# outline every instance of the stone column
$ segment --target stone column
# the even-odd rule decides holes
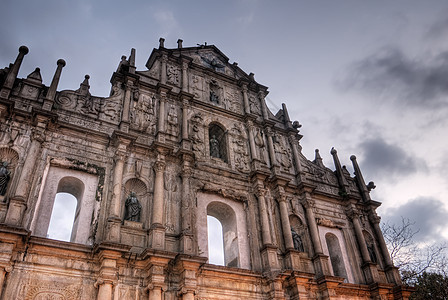
[[[188,254],[194,254],[193,237],[191,225],[191,211],[192,207],[191,203],[190,186],[190,180],[192,172],[190,157],[186,157],[186,154],[184,157],[182,175],[182,190],[181,209],[182,231],[180,244],[181,252]]]
[[[248,98],[247,93],[248,89],[247,88],[247,84],[243,84],[242,86],[243,96],[244,109],[246,114],[249,114],[250,112],[250,107]]]
[[[157,160],[154,165],[155,175],[154,188],[152,216],[151,229],[150,234],[151,246],[156,249],[165,249],[165,228],[163,224],[164,210],[164,173],[166,164],[164,160],[164,155],[159,154]]]
[[[0,297],[2,297],[3,293],[3,291],[5,280],[8,272],[9,274],[12,270],[12,267],[10,266],[6,266],[4,267],[0,267]]]
[[[51,111],[56,93],[57,88],[59,80],[61,75],[62,69],[66,64],[66,63],[63,59],[59,59],[57,62],[57,68],[54,75],[45,99],[44,100],[42,108],[45,110]]]
[[[183,62],[182,65],[182,91],[184,92],[188,92],[188,76],[187,72],[188,68],[188,62]]]
[[[379,224],[381,219],[376,214],[372,213],[370,215],[369,213],[369,218],[373,226],[375,233],[376,237],[377,237],[384,261],[386,266],[391,267],[393,266],[388,249],[386,244]]]
[[[292,150],[295,164],[296,170],[298,177],[300,177],[302,170],[300,159],[297,142],[298,142],[296,137],[295,134],[291,134],[289,137],[289,141],[292,146]]]
[[[98,287],[98,291],[97,300],[112,300],[113,294],[113,286],[112,282],[106,281],[106,282],[102,280],[98,280],[96,284]]]
[[[128,128],[128,125],[130,121],[130,112],[131,96],[133,88],[133,82],[129,80],[128,80],[126,84],[125,96],[123,106],[122,119],[121,117],[120,129],[123,131],[127,132]]]
[[[272,243],[268,217],[267,213],[265,195],[265,191],[263,187],[262,186],[258,186],[257,188],[257,192],[259,211],[260,216],[261,220],[261,229],[262,235],[263,245],[271,245]]]
[[[16,78],[17,78],[20,67],[24,57],[29,51],[29,49],[25,46],[21,46],[19,49],[19,53],[15,61],[6,78],[2,88],[0,94],[2,98],[8,98],[10,93],[12,89]]]
[[[124,162],[125,158],[125,154],[118,150],[115,156],[115,162],[113,178],[113,193],[112,195],[108,221],[109,226],[108,239],[109,241],[118,242],[120,241],[121,215],[122,184],[123,178]]]
[[[154,286],[153,284],[149,284],[151,285],[148,285],[149,295],[149,300],[162,300],[162,287],[160,286]]]
[[[258,93],[258,97],[259,99],[261,104],[262,114],[264,120],[268,120],[269,119],[268,110],[265,101],[265,93],[261,91]]]
[[[313,205],[314,205],[313,201],[307,192],[305,195],[305,200],[303,204],[305,208],[305,212],[310,232],[312,242],[314,251],[313,261],[317,277],[318,276],[331,275],[329,265],[328,256],[324,255],[323,252],[318,230],[313,209]]]
[[[280,214],[282,226],[284,240],[286,249],[294,249],[294,244],[293,242],[291,228],[289,218],[288,210],[286,201],[286,197],[283,195],[279,195],[278,202],[279,202],[280,210]]]
[[[164,54],[161,59],[161,82],[162,84],[166,84],[167,74],[166,70],[167,68],[167,64],[168,58],[166,54]]]
[[[363,259],[363,262],[371,262],[370,256],[367,247],[366,242],[364,236],[362,232],[362,229],[359,218],[359,214],[356,212],[352,211],[349,216],[352,220],[357,240],[360,247],[362,259]]]
[[[159,110],[158,123],[158,132],[165,132],[165,108],[166,96],[166,92],[162,91],[160,94]]]
[[[187,99],[184,99],[182,102],[183,106],[182,107],[182,138],[183,140],[187,140],[188,138],[188,105],[189,103]]]
[[[272,136],[273,134],[270,128],[266,128],[266,133],[268,144],[269,155],[270,157],[271,167],[276,166],[278,165],[275,153],[274,145],[273,144],[273,140]]]
[[[28,198],[33,178],[32,174],[34,170],[36,161],[41,148],[41,143],[43,143],[45,139],[44,133],[47,119],[43,117],[38,116],[38,123],[33,133],[30,147],[28,148],[26,160],[25,160],[18,182],[21,184],[18,184],[13,197],[11,197],[5,221],[6,224],[16,226],[20,226],[23,218],[23,214],[26,208]]]
[[[249,139],[251,154],[252,159],[258,159],[258,157],[253,132],[254,127],[252,121],[248,120],[247,123]]]

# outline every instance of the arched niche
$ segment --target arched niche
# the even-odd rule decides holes
[[[81,171],[63,168],[50,165],[48,171],[45,175],[41,187],[41,189],[34,213],[30,228],[33,235],[43,237],[47,236],[49,226],[53,210],[54,202],[58,193],[68,193],[74,196],[77,200],[77,204],[70,241],[76,243],[87,244],[91,230],[93,212],[95,203],[96,194],[98,183],[98,176]]]
[[[309,241],[307,229],[306,225],[305,225],[301,219],[301,218],[296,215],[290,215],[289,218],[291,229],[293,231],[300,237],[302,244],[302,249],[295,249],[297,250],[309,253]],[[293,235],[293,241],[294,239],[294,233]]]
[[[325,240],[327,245],[330,258],[330,260],[334,276],[342,277],[348,279],[343,256],[340,244],[338,239],[335,235],[331,233],[327,233],[325,236]]]
[[[226,132],[224,129],[224,127],[219,124],[214,122],[209,125],[208,134],[209,132],[209,153],[210,157],[220,159],[225,162],[228,162],[228,149]]]
[[[365,230],[363,230],[363,234],[366,244],[369,254],[370,260],[374,263],[379,263],[379,257],[374,240],[371,234]]]
[[[19,156],[17,152],[10,148],[2,147],[4,148],[0,148],[0,198],[3,198],[9,195],[11,192],[17,167],[19,159]]]
[[[150,216],[150,212],[149,201],[148,202],[149,195],[146,184],[141,180],[137,178],[128,179],[124,185],[124,189],[122,205],[122,211],[123,215],[121,219],[126,220],[127,207],[126,206],[126,201],[132,192],[134,192],[137,199],[141,207],[140,213],[140,217],[138,222],[144,223],[144,226],[149,226],[148,222]],[[135,221],[137,220],[132,220]]]
[[[244,209],[243,203],[230,199],[225,198],[219,195],[207,193],[197,193],[197,213],[196,224],[199,252],[201,256],[209,257],[208,236],[207,216],[211,216],[219,220],[223,228],[224,260],[225,266],[232,266],[246,269],[250,269],[250,255],[249,244],[247,232],[246,213]]]

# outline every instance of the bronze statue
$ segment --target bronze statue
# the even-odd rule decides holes
[[[0,196],[4,196],[6,193],[7,186],[10,179],[10,170],[9,172],[7,168],[8,166],[8,162],[4,161],[5,162],[1,163],[0,170]]]
[[[130,192],[130,193],[126,200],[125,205],[125,215],[124,219],[130,221],[140,222],[141,209],[141,205],[138,200],[135,192]]]
[[[304,252],[304,248],[302,240],[300,236],[297,232],[296,233],[292,227],[291,229],[292,236],[294,247],[294,249],[301,252]]]

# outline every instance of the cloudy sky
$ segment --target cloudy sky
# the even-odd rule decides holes
[[[105,1],[68,0],[38,1],[3,0],[1,4],[0,33],[0,67],[6,66],[15,59],[20,45],[27,45],[30,50],[23,63],[19,76],[24,77],[40,66],[45,85],[49,85],[59,58],[65,59],[67,64],[63,71],[59,89],[77,89],[86,74],[90,75],[91,94],[106,97],[110,90],[110,78],[122,55],[129,55],[131,47],[137,50],[136,68],[142,71],[152,49],[158,46],[158,37],[164,37],[168,48],[175,48],[177,39],[182,38],[184,48],[204,43],[213,44],[248,73],[253,72],[258,82],[269,87],[268,101],[274,112],[285,102],[291,118],[301,123],[303,153],[310,159],[314,159],[314,149],[319,148],[326,165],[334,169],[329,151],[334,145],[341,161],[351,169],[350,155],[355,154],[367,182],[373,180],[377,187],[372,193],[374,199],[383,203],[379,211],[384,220],[399,220],[401,215],[415,221],[420,229],[419,240],[429,242],[448,238],[448,137],[448,3],[444,1],[418,1],[414,0],[376,1],[341,0],[337,1],[269,1],[265,0],[213,1]]]

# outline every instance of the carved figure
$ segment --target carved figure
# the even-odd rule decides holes
[[[177,136],[178,132],[178,116],[175,108],[174,105],[171,104],[170,109],[168,113],[167,119],[168,127],[168,133],[174,136]]]
[[[255,141],[255,143],[259,151],[259,159],[262,161],[260,162],[266,163],[265,150],[265,143],[263,137],[263,133],[259,127],[256,131],[256,134],[254,139]]]
[[[210,101],[214,103],[219,104],[219,98],[215,91],[211,90],[210,93]]]
[[[377,257],[374,249],[374,245],[372,244],[367,244],[367,248],[370,258],[372,262],[377,263]]]
[[[8,162],[5,161],[1,164],[0,169],[0,195],[3,196],[6,194],[6,191],[8,183],[10,179],[10,172],[7,168],[8,166]]]
[[[219,141],[217,140],[215,135],[214,134],[210,140],[210,156],[212,157],[221,158],[219,148]]]
[[[141,209],[142,209],[141,205],[139,202],[135,192],[130,192],[130,193],[126,200],[125,205],[126,210],[125,213],[125,220],[140,222]]]
[[[292,236],[294,247],[294,249],[301,252],[304,252],[304,248],[302,240],[299,234],[292,228],[291,229]]]

